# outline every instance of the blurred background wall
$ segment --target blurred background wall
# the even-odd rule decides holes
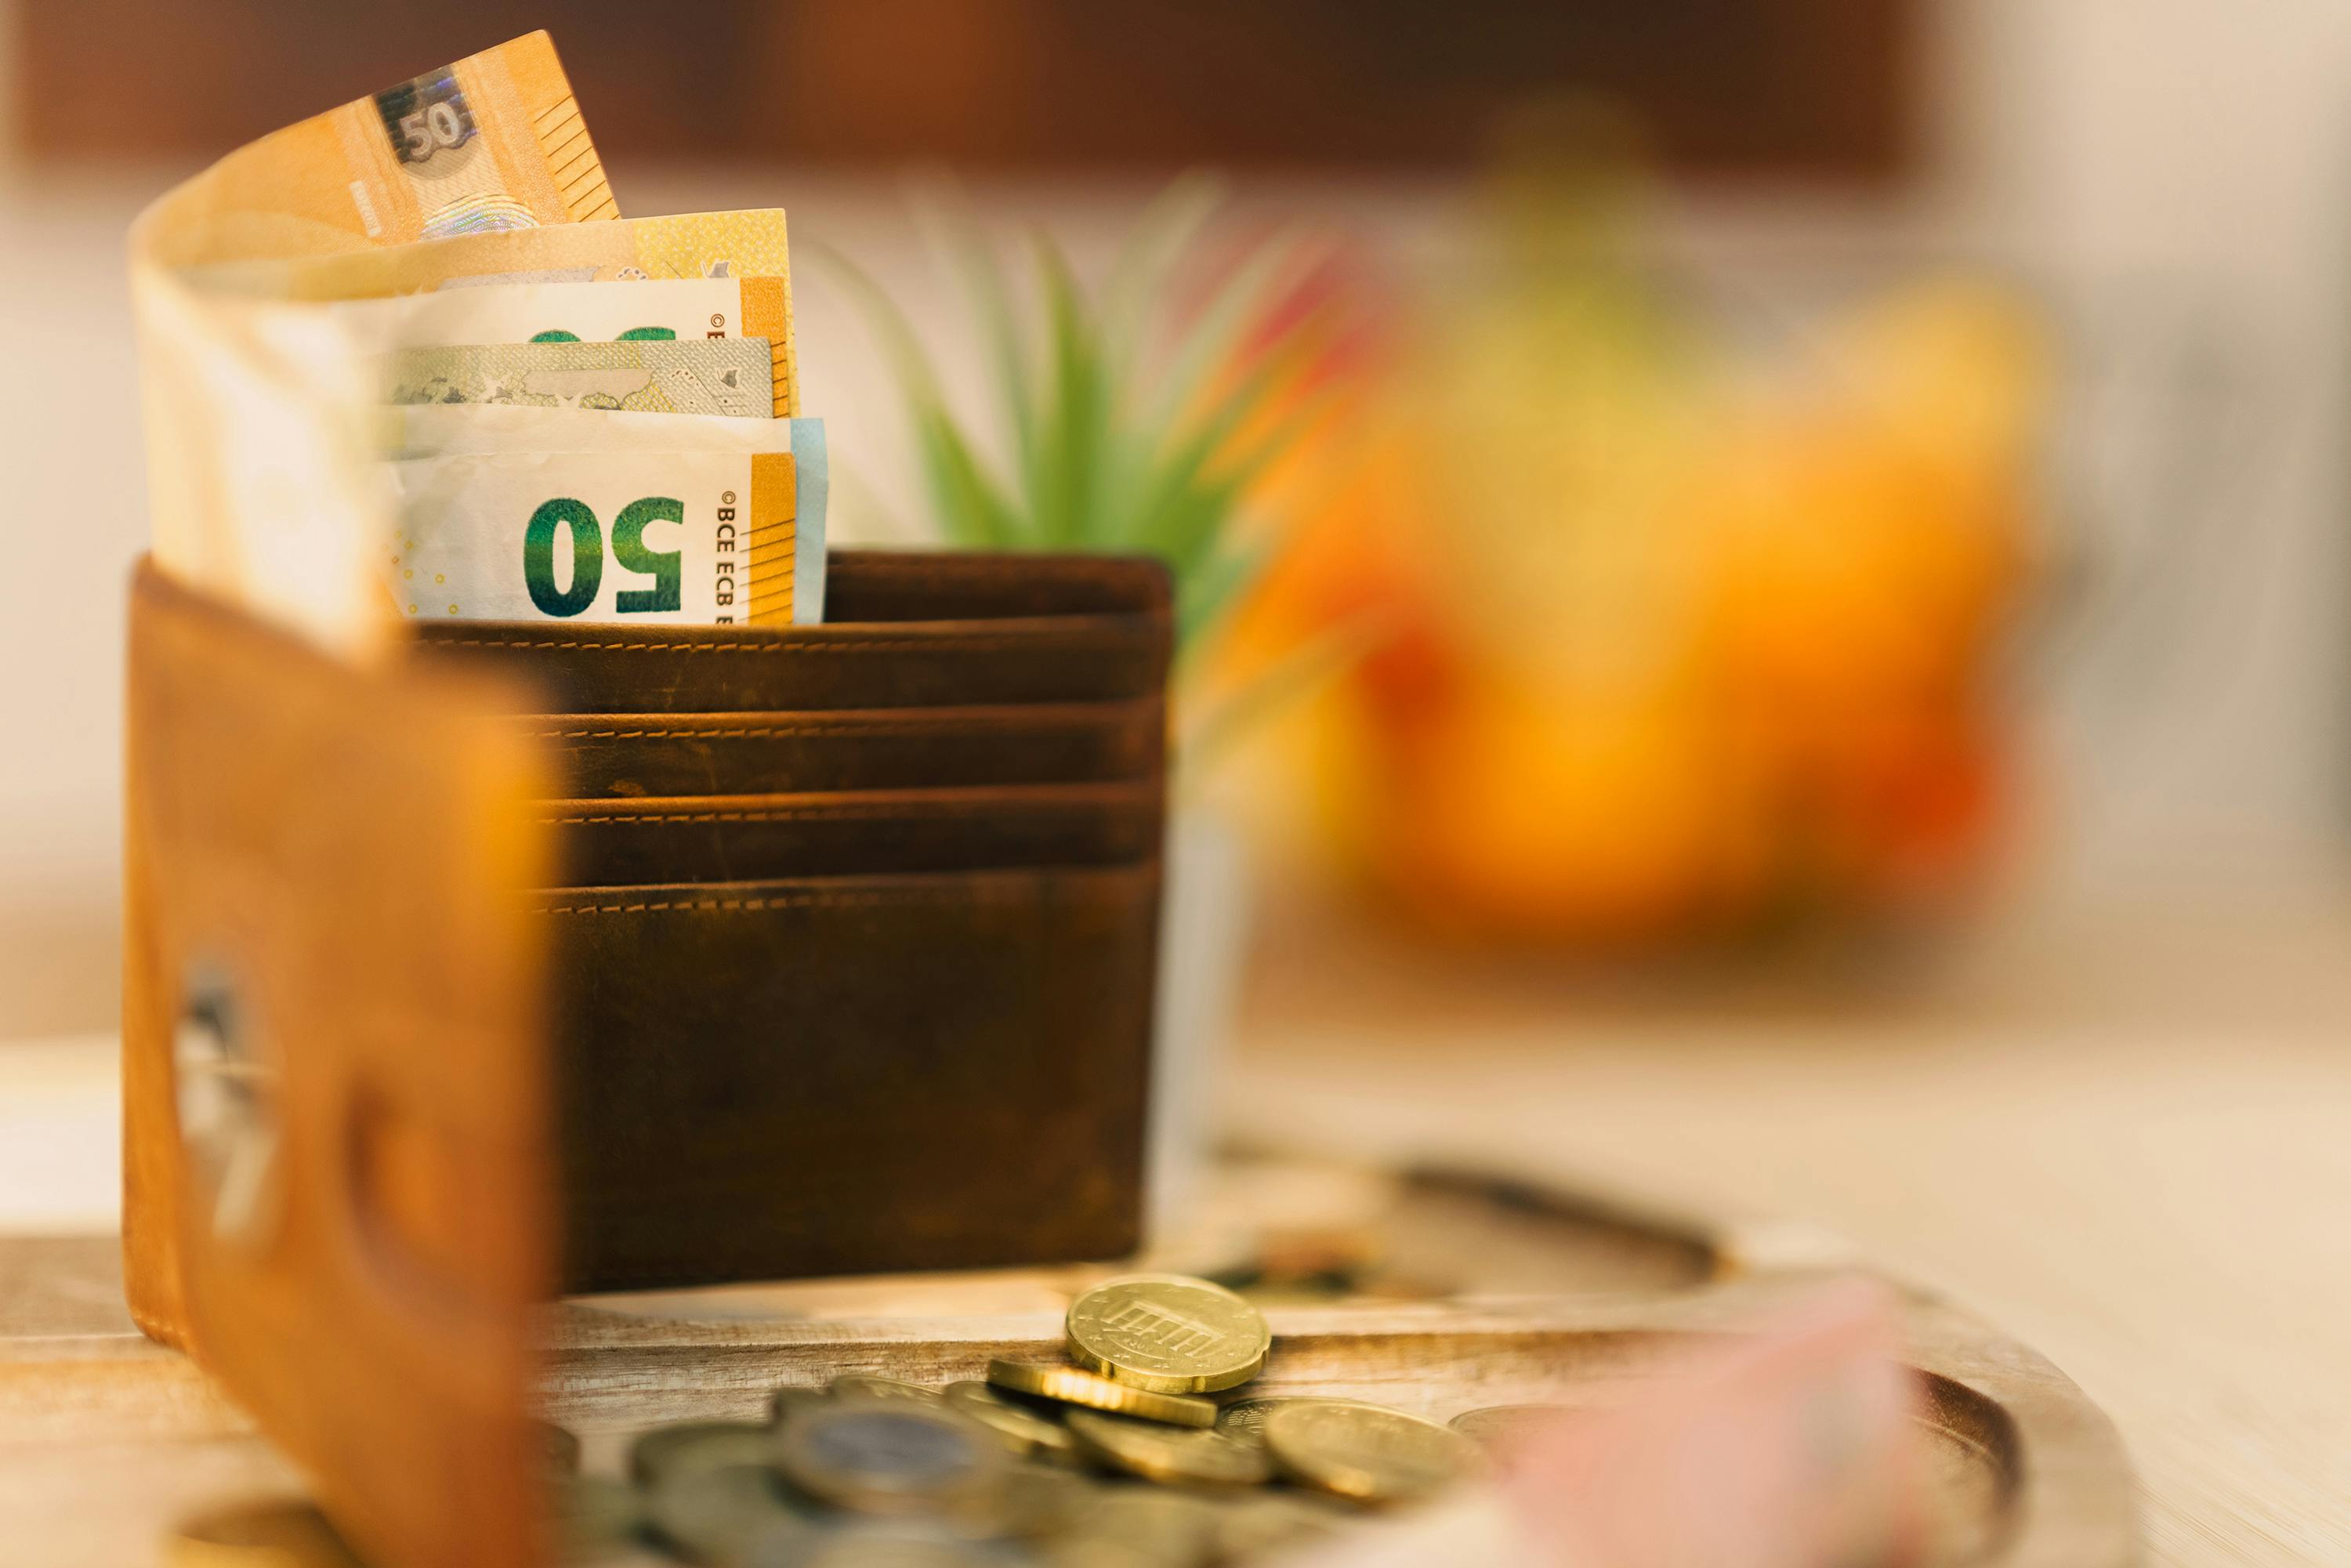
[[[1240,223],[1299,209],[1399,256],[1440,256],[1461,241],[1465,195],[1491,122],[1527,99],[1590,88],[1627,105],[1664,159],[1670,241],[1693,267],[1740,287],[1804,293],[1821,273],[1924,256],[1968,256],[2019,276],[2051,300],[2085,391],[2054,429],[2071,548],[2052,630],[2018,657],[2033,800],[2003,910],[2334,897],[2346,828],[2345,464],[2346,282],[2351,276],[2351,10],[2322,0],[1772,0],[1471,7],[1411,1],[1106,7],[1035,0],[729,5],[419,4],[383,12],[245,0],[201,7],[16,0],[0,34],[8,172],[0,191],[1,322],[13,352],[0,395],[0,446],[14,479],[0,626],[15,710],[0,749],[0,1040],[107,1028],[114,1016],[122,583],[146,530],[121,235],[141,203],[212,152],[531,26],[553,28],[626,211],[784,204],[799,246],[824,240],[864,262],[920,320],[947,310],[902,199],[908,163],[956,169],[989,215],[1049,223],[1084,265],[1173,170],[1206,162],[1234,177]],[[805,397],[885,508],[904,496],[894,402],[862,330],[804,265],[798,277]],[[842,534],[878,526],[851,507]]]

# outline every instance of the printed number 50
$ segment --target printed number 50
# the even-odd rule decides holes
[[[459,146],[465,139],[464,123],[455,106],[445,101],[433,103],[428,110],[402,116],[398,123],[406,145],[409,162],[422,162],[439,148]]]
[[[540,504],[529,519],[523,540],[524,580],[534,606],[549,617],[568,618],[580,614],[595,601],[601,584],[605,554],[601,523],[591,509],[578,499],[558,497]],[[623,589],[616,594],[616,611],[622,614],[679,611],[682,607],[682,552],[653,549],[643,541],[646,528],[654,522],[684,523],[683,502],[672,497],[646,497],[631,502],[619,512],[612,528],[611,552],[622,569],[653,578],[651,589]],[[557,587],[555,562],[559,532],[569,534],[570,568],[568,590]]]

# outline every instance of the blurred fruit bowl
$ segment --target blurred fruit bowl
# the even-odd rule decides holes
[[[1945,908],[1980,879],[2007,814],[2010,721],[1996,671],[2036,556],[2035,479],[2048,399],[2043,327],[2022,297],[1973,276],[1920,276],[1820,315],[1758,357],[1593,226],[1528,222],[1509,232],[1479,285],[1439,302],[1384,301],[1398,328],[1377,355],[1355,355],[1341,413],[1280,479],[1283,544],[1225,650],[1227,669],[1257,669],[1337,625],[1370,627],[1370,650],[1281,725],[1272,748],[1322,853],[1416,920],[1480,940],[1551,945],[1646,945],[1772,931],[1796,920],[1894,920]]]

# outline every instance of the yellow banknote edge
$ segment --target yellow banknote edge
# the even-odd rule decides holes
[[[755,625],[791,623],[794,620],[796,580],[799,574],[796,504],[797,476],[793,452],[755,454],[751,459],[751,506],[749,542],[749,622]]]

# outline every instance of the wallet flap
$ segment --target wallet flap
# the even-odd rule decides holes
[[[544,878],[544,835],[528,803],[544,789],[530,750],[482,685],[402,666],[365,670],[328,657],[141,567],[132,589],[128,705],[124,1049],[126,1286],[141,1326],[188,1349],[309,1474],[319,1497],[373,1562],[408,1567],[533,1563],[544,1549],[538,1442],[525,1415],[535,1365],[531,1310],[554,1286],[549,1091],[543,1049],[543,933],[522,892]]]

